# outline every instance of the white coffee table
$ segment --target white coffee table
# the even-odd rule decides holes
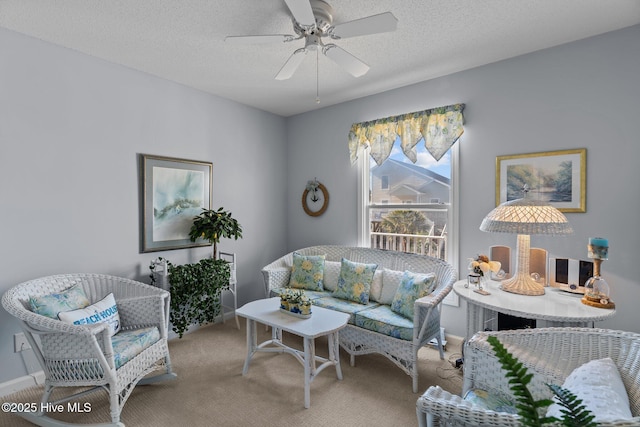
[[[254,354],[258,352],[270,352],[287,353],[292,355],[304,366],[304,378],[305,408],[310,408],[310,384],[318,374],[328,366],[335,366],[338,380],[342,380],[342,374],[340,362],[338,332],[346,326],[349,318],[348,314],[314,306],[312,308],[312,314],[310,318],[305,319],[284,313],[279,311],[280,301],[279,297],[258,300],[248,303],[236,310],[236,315],[247,318],[247,354],[243,370],[243,375],[247,374],[250,361]],[[301,337],[304,342],[304,351],[297,350],[282,343],[282,330]],[[329,355],[328,359],[315,355],[315,338],[328,335],[328,345]],[[256,322],[272,327],[272,338],[258,345]],[[316,367],[316,362],[322,363]]]

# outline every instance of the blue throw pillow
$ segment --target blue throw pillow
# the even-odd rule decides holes
[[[77,284],[61,292],[38,297],[30,297],[29,300],[31,311],[44,316],[57,319],[60,312],[74,310],[87,307],[90,303],[83,289],[80,285]]]

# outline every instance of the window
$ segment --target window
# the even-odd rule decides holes
[[[381,176],[381,189],[388,189],[389,187],[389,177],[387,176]]]
[[[422,140],[418,145],[418,160],[415,164],[410,162],[399,149],[394,148],[391,155],[382,165],[377,165],[370,156],[367,149],[359,158],[359,245],[398,251],[420,253],[444,259],[457,267],[457,225],[456,221],[457,167],[458,144],[455,144],[437,163],[427,151]],[[400,146],[398,140],[394,147]]]

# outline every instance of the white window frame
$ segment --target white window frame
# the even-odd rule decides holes
[[[460,139],[451,148],[451,192],[450,197],[451,203],[451,207],[448,212],[447,226],[448,230],[447,247],[447,261],[458,271],[459,243],[459,150]],[[358,245],[362,247],[369,247],[370,241],[369,211],[368,206],[369,199],[368,195],[370,187],[369,148],[364,148],[360,154],[357,163],[357,195],[358,205],[357,209]]]

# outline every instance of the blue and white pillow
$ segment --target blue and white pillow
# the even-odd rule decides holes
[[[111,336],[115,335],[120,329],[120,318],[114,297],[111,292],[103,299],[85,308],[69,311],[59,313],[58,316],[61,321],[77,325],[85,325],[101,323],[108,323]]]
[[[391,310],[412,320],[414,316],[414,304],[417,299],[427,295],[432,292],[436,285],[434,273],[422,274],[413,273],[409,271],[404,271],[401,282],[391,304]]]
[[[362,304],[368,304],[369,300],[371,285],[375,272],[377,268],[377,264],[368,264],[353,262],[342,257],[340,275],[338,281],[337,286],[332,295],[337,298],[344,299]]]
[[[55,293],[43,296],[29,298],[30,307],[33,312],[50,318],[57,319],[60,312],[74,310],[87,307],[90,303],[82,287],[77,284],[59,293]]]
[[[323,291],[323,286],[325,255],[315,255],[305,256],[294,252],[289,287],[294,288],[316,291]]]

